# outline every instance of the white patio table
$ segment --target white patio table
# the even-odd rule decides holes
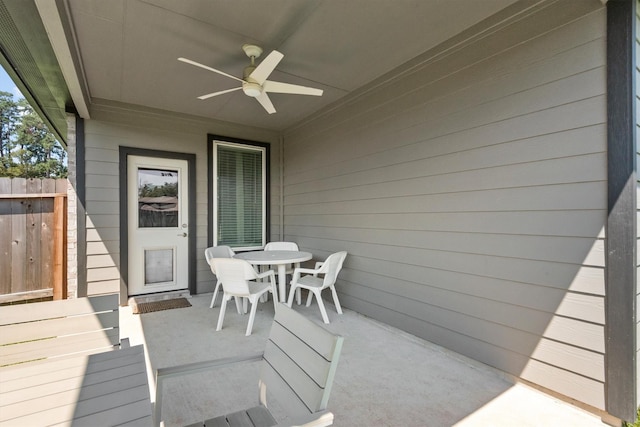
[[[278,283],[280,298],[280,302],[286,302],[286,265],[289,264],[307,261],[312,259],[312,253],[301,251],[285,251],[275,250],[273,251],[256,251],[237,253],[234,257],[239,259],[243,259],[254,265],[276,265],[278,272]]]

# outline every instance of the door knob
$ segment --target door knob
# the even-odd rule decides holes
[[[187,233],[185,231],[184,233],[178,234],[176,235],[178,236],[187,237]]]

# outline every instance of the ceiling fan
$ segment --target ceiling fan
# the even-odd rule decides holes
[[[241,86],[200,96],[197,98],[202,100],[242,89],[246,96],[255,98],[270,115],[276,112],[276,111],[267,93],[278,93],[322,96],[323,90],[309,87],[280,82],[272,81],[267,79],[285,55],[275,50],[268,54],[259,65],[255,66],[255,59],[259,57],[263,51],[260,47],[254,45],[246,44],[241,47],[252,62],[250,65],[245,67],[242,79],[236,77],[216,69],[182,57],[178,58],[178,60],[213,72],[241,82]]]

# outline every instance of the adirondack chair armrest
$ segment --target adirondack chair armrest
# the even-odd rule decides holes
[[[215,359],[170,367],[162,368],[158,368],[156,371],[156,377],[166,378],[204,371],[216,368],[222,368],[235,364],[257,362],[263,359],[263,352],[255,354]]]
[[[162,396],[163,380],[173,377],[196,373],[218,368],[225,368],[233,365],[258,362],[263,360],[264,352],[254,354],[215,359],[200,362],[196,362],[188,364],[156,369],[156,396],[154,404],[154,424],[159,426],[162,420],[161,410],[162,402]]]
[[[333,412],[325,411],[318,412],[301,417],[296,417],[284,423],[277,424],[277,425],[273,427],[321,427],[333,425],[334,417]]]

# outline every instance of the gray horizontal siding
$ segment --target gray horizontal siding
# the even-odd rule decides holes
[[[88,294],[120,291],[120,273],[119,162],[119,147],[123,146],[159,150],[176,151],[176,141],[180,142],[180,151],[196,154],[196,255],[196,292],[211,292],[216,282],[204,258],[204,250],[207,246],[207,160],[206,142],[208,133],[272,142],[277,142],[277,136],[270,132],[247,128],[240,128],[218,122],[148,111],[131,106],[96,101],[92,108],[92,120],[85,122],[86,158],[87,268]],[[278,156],[272,158],[272,183],[279,184]],[[272,184],[271,191],[279,198],[279,193]],[[272,221],[278,221],[280,216],[272,217]]]
[[[427,256],[447,256],[451,253],[471,256],[475,255],[525,259],[573,264],[583,264],[589,266],[604,267],[604,241],[590,237],[578,238],[562,236],[547,236],[449,232],[435,232],[414,230],[338,228],[327,227],[317,228],[287,226],[287,232],[307,239],[311,238],[350,242],[357,244],[374,245],[381,249],[387,247],[387,252],[393,252],[398,255],[386,254],[396,258],[409,260],[419,257],[427,257],[419,251],[434,251],[442,255],[430,254]]]
[[[548,3],[517,22],[508,22],[454,49],[426,54],[399,72],[403,76],[373,85],[350,100],[285,133],[284,194],[284,235],[321,259],[338,249],[350,252],[337,289],[345,306],[597,408],[604,409],[604,230],[607,194],[606,176],[605,11],[596,2]]]

